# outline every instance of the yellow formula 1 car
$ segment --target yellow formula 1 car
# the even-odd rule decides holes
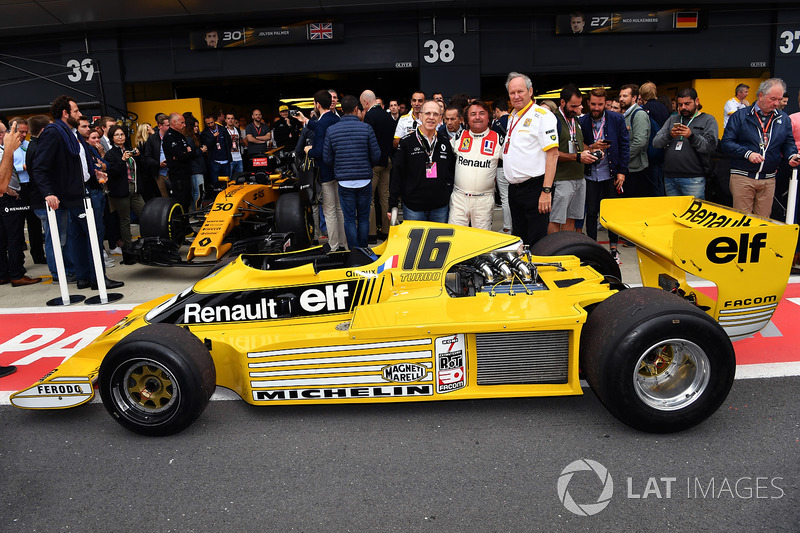
[[[647,432],[671,432],[690,427],[710,416],[726,398],[735,376],[735,354],[730,339],[751,335],[767,323],[786,286],[798,229],[686,197],[604,201],[601,220],[611,229],[637,244],[645,288],[626,288],[619,279],[619,269],[607,251],[586,236],[572,232],[552,234],[527,251],[516,237],[463,227],[410,221],[391,228],[388,240],[375,249],[330,253],[319,247],[290,253],[242,255],[182,292],[143,305],[36,384],[11,396],[14,406],[34,409],[71,407],[91,400],[96,385],[107,409],[125,428],[147,435],[168,435],[186,428],[202,413],[217,385],[233,390],[249,404],[271,406],[286,404],[392,402],[572,395],[582,394],[578,369],[607,408],[624,423]],[[687,272],[716,282],[717,299],[699,293],[686,283]]]
[[[134,254],[138,263],[160,266],[207,266],[221,260],[226,254],[237,255],[244,253],[279,252],[306,248],[311,244],[313,229],[310,204],[304,200],[306,196],[297,179],[288,173],[257,171],[237,174],[217,196],[213,203],[200,210],[185,213],[181,205],[171,198],[154,198],[147,202],[140,218],[141,239],[134,244]],[[184,261],[180,251],[186,236],[193,232],[194,236]]]

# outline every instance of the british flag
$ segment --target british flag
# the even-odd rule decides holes
[[[309,31],[309,38],[312,40],[333,39],[333,28],[332,23],[310,23],[308,31]]]

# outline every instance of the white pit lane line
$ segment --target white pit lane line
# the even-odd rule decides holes
[[[780,362],[759,364],[737,365],[735,379],[753,379],[791,377],[800,376],[800,362]],[[7,314],[32,313],[55,313],[64,311],[64,308],[44,307],[46,308],[32,308],[0,309],[0,315]],[[240,398],[236,393],[229,389],[218,386],[210,401],[240,400]],[[130,310],[140,304],[115,305],[111,304],[98,308],[77,307],[68,309],[72,311],[126,310]],[[0,405],[10,405],[9,397],[15,391],[0,391]],[[715,286],[712,282],[704,281],[695,281],[690,284],[696,287]],[[800,283],[800,275],[791,275],[787,283]],[[101,403],[98,392],[90,403]],[[588,383],[584,380],[580,380],[581,388],[589,388]],[[632,288],[641,284],[630,284]]]

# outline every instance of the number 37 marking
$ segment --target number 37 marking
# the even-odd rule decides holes
[[[780,39],[783,39],[783,44],[779,47],[779,51],[785,54],[790,54],[794,49],[795,53],[800,53],[800,30],[795,30],[794,32],[787,30],[780,34]]]

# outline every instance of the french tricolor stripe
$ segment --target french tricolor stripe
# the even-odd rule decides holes
[[[387,269],[397,268],[399,260],[399,255],[395,255],[390,257],[390,258],[377,268],[377,273],[380,273]]]

